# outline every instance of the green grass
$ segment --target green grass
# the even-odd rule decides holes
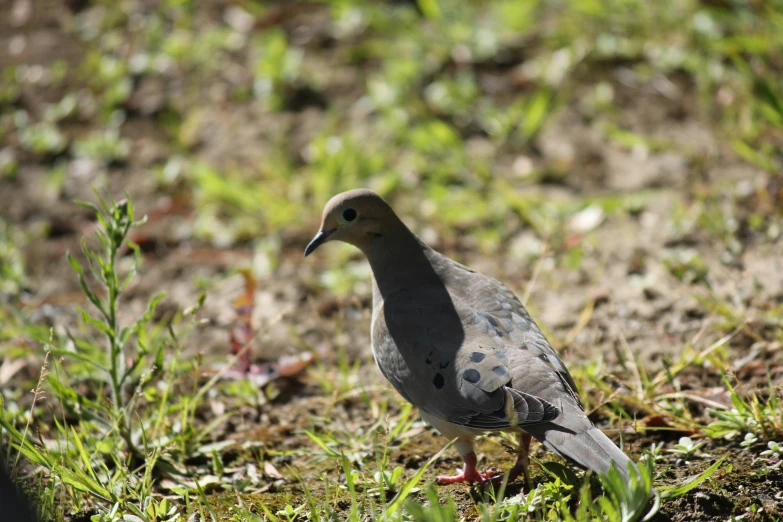
[[[90,273],[70,253],[67,258],[98,315],[79,309],[85,330],[67,344],[51,335],[28,419],[21,431],[16,426],[17,415],[3,405],[0,422],[9,439],[15,470],[20,467],[20,457],[40,471],[39,492],[41,516],[60,520],[67,511],[94,512],[93,521],[140,520],[147,522],[173,520],[193,510],[217,515],[203,493],[203,485],[195,475],[192,488],[184,484],[171,488],[184,496],[185,504],[158,498],[155,484],[162,474],[184,477],[180,471],[187,460],[205,451],[212,439],[210,432],[231,413],[203,424],[193,416],[216,381],[215,377],[202,385],[188,384],[189,372],[180,370],[181,318],[169,323],[168,333],[154,327],[153,314],[160,296],[153,297],[144,316],[124,328],[117,321],[121,292],[135,275],[135,261],[126,275],[120,275],[116,256],[126,247],[137,253],[136,246],[126,236],[135,225],[133,202],[99,198],[100,207],[87,205],[95,212],[101,227],[96,230],[98,250],[81,243]],[[455,516],[448,508],[406,502],[428,468],[450,448],[447,444],[412,474],[390,464],[389,451],[405,447],[404,436],[414,426],[410,404],[402,407],[391,425],[381,422],[389,412],[388,395],[378,404],[355,376],[359,366],[343,363],[331,379],[317,376],[327,370],[320,368],[314,374],[334,406],[358,394],[379,420],[360,431],[336,429],[327,417],[313,418],[319,433],[304,430],[316,450],[296,450],[312,462],[334,462],[342,477],[332,483],[334,497],[317,498],[300,477],[307,501],[297,506],[287,504],[280,509],[261,503],[262,511],[269,520],[287,520],[332,518],[340,497],[349,518],[437,520]],[[639,474],[627,487],[615,470],[600,480],[603,489],[597,491],[564,468],[545,467],[551,477],[526,494],[505,499],[502,485],[498,495],[476,504],[481,520],[509,520],[528,513],[542,520],[645,520],[657,511],[660,498],[650,507],[655,458],[642,459]],[[742,399],[726,381],[736,408],[730,412],[714,412],[717,419],[706,428],[705,434],[716,437],[744,431],[763,437],[780,435],[779,407],[773,395],[769,403]],[[51,436],[58,445],[41,445],[30,431],[30,420],[36,416],[36,403],[48,390],[59,401]],[[630,402],[637,407],[656,398],[656,383],[672,382],[672,369],[651,378],[637,369],[639,384],[648,383]],[[663,497],[672,498],[686,493],[714,474],[721,460],[698,477],[665,489]],[[223,458],[213,447],[211,472],[206,481],[225,480]],[[686,437],[671,452],[691,457],[701,445]],[[241,519],[256,519],[249,511],[235,505],[229,510]],[[681,413],[662,406],[652,412],[673,419]],[[690,359],[676,371],[682,371],[704,359],[704,354]],[[87,275],[101,284],[103,291],[97,293]],[[191,386],[193,396],[174,396]],[[377,471],[369,471],[365,465],[374,459]],[[764,455],[772,455],[778,447],[773,444]],[[571,511],[577,498],[579,509]]]

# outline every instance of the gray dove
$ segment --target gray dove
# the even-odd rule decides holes
[[[438,477],[441,484],[492,480],[492,473],[479,473],[473,442],[483,432],[504,431],[519,433],[519,451],[517,461],[508,474],[511,481],[522,473],[527,481],[531,435],[555,453],[597,473],[606,473],[613,463],[627,483],[630,459],[586,417],[572,376],[517,297],[501,282],[476,272],[436,252],[410,231],[381,197],[367,189],[357,189],[334,196],[325,206],[320,229],[304,251],[306,257],[327,241],[339,240],[358,247],[369,260],[373,275],[372,350],[380,371],[401,395],[419,409],[424,420],[449,439],[457,439],[455,446],[464,460],[464,468],[457,475]]]

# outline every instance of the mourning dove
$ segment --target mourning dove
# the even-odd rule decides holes
[[[527,481],[528,452],[532,435],[555,453],[596,472],[605,474],[613,463],[627,482],[630,459],[587,418],[571,375],[517,297],[501,282],[476,272],[436,252],[410,231],[381,197],[368,189],[357,189],[334,196],[324,207],[321,228],[305,249],[305,257],[327,241],[339,240],[357,246],[368,259],[373,273],[372,351],[382,373],[400,394],[419,409],[423,419],[456,444],[466,466],[455,476],[439,476],[439,483],[482,482],[492,478],[492,473],[479,473],[473,443],[476,436],[489,431],[508,431],[520,434],[518,461],[509,472],[509,481],[523,473]]]

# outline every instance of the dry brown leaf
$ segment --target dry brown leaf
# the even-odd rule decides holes
[[[276,469],[274,465],[269,462],[264,462],[264,474],[268,477],[274,479],[282,479],[284,478],[280,472]]]

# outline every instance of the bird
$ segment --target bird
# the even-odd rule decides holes
[[[11,520],[17,522],[35,522],[38,518],[33,514],[33,510],[28,498],[20,490],[15,482],[11,478],[5,467],[4,463],[0,461],[0,506],[2,506],[4,520]]]
[[[441,484],[491,482],[502,476],[491,470],[479,473],[474,445],[475,437],[488,432],[506,431],[516,434],[518,442],[517,459],[506,478],[509,482],[522,475],[529,485],[529,447],[533,437],[551,451],[587,469],[605,475],[613,465],[627,484],[634,463],[588,418],[572,376],[519,299],[500,281],[475,271],[434,250],[412,232],[382,197],[368,189],[355,189],[335,195],[325,204],[319,229],[304,251],[305,258],[328,241],[342,241],[360,249],[371,265],[373,290],[371,329],[372,354],[382,374],[405,400],[417,407],[423,419],[449,440],[454,440],[465,466],[455,475],[442,475],[436,480]]]

